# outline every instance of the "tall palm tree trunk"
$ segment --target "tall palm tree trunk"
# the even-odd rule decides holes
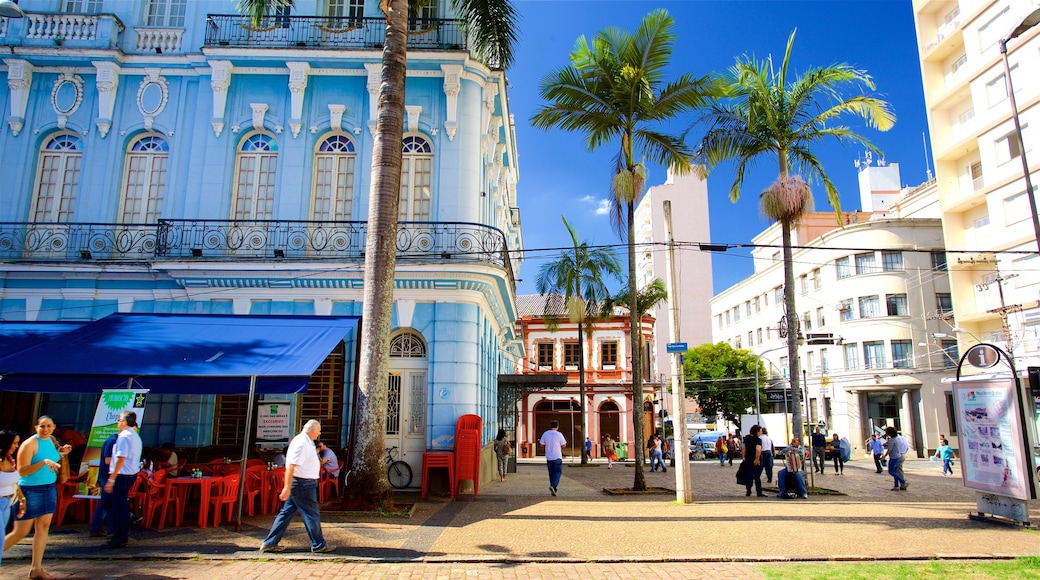
[[[641,342],[641,330],[640,317],[636,303],[638,294],[636,278],[636,263],[634,213],[634,198],[637,192],[633,192],[633,199],[627,201],[626,213],[628,233],[628,282],[630,301],[630,343],[632,366],[633,418],[634,440],[634,474],[633,491],[646,491],[646,481],[643,467],[645,444],[642,387],[642,371],[641,350],[638,346]]]
[[[790,380],[792,391],[793,410],[792,415],[793,430],[800,438],[804,438],[802,426],[803,420],[801,412],[800,369],[798,354],[798,319],[795,302],[792,239],[792,225],[790,220],[781,220],[783,243],[783,253],[785,276],[784,295],[788,326],[787,344],[788,350]]]
[[[369,206],[369,224],[366,245],[360,354],[356,434],[351,479],[356,505],[374,507],[392,502],[392,491],[385,475],[385,428],[389,366],[389,343],[395,281],[397,223],[399,206],[404,118],[408,0],[387,0],[387,25],[382,56],[382,71],[377,107],[377,122],[374,137]]]

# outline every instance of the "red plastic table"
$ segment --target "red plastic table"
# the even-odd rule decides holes
[[[212,489],[223,478],[215,476],[205,476],[201,478],[182,477],[170,478],[168,480],[171,485],[180,487],[181,499],[180,506],[182,510],[187,503],[186,499],[189,491],[192,486],[198,486],[201,490],[201,495],[199,507],[198,527],[203,528],[207,527],[209,503]]]

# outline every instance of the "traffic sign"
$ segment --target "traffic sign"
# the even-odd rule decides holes
[[[666,343],[666,352],[671,353],[682,353],[688,351],[688,343],[684,342],[676,342],[672,343]]]

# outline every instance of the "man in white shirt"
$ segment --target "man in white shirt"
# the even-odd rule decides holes
[[[301,514],[311,545],[311,552],[316,553],[334,552],[335,547],[325,541],[321,527],[318,499],[318,483],[321,467],[314,441],[320,436],[321,430],[320,423],[316,420],[309,420],[304,426],[303,430],[291,441],[286,456],[286,467],[282,491],[279,496],[284,503],[273,524],[272,528],[260,547],[260,553],[284,551],[278,544],[298,510]]]
[[[774,445],[767,433],[767,429],[763,426],[760,436],[762,442],[761,459],[761,463],[767,478],[767,483],[772,483],[773,479],[774,453]]]
[[[567,442],[565,438],[559,431],[559,425],[558,421],[554,420],[550,422],[550,428],[542,434],[539,443],[545,447],[545,455],[548,469],[550,484],[550,491],[553,496],[557,495],[559,482],[562,475],[562,448],[566,446]]]
[[[110,470],[110,475],[104,486],[105,491],[111,494],[111,512],[112,536],[110,542],[101,546],[105,549],[118,549],[127,547],[130,524],[129,499],[128,494],[137,477],[140,467],[143,444],[137,432],[137,420],[136,413],[132,411],[122,411],[116,424],[119,431],[113,450],[113,463]]]

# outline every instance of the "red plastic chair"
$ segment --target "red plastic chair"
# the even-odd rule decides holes
[[[323,503],[329,499],[330,492],[339,498],[339,479],[338,475],[334,476],[326,469],[322,466],[319,482],[319,503]],[[343,469],[344,463],[338,460],[338,465],[335,471],[339,472]]]
[[[214,527],[220,527],[222,511],[226,510],[226,520],[230,521],[232,518],[233,509],[238,498],[238,494],[241,476],[237,474],[223,476],[218,486],[214,488],[215,494],[210,496],[210,506],[213,512],[213,517]]]
[[[82,509],[88,504],[87,498],[74,498],[78,491],[78,482],[74,480],[69,480],[62,484],[57,484],[57,499],[56,512],[54,518],[54,525],[61,526],[68,510],[71,507],[75,507],[74,511],[77,517],[83,517],[86,512]]]
[[[261,459],[253,458],[247,459],[247,469],[251,467],[257,466],[262,467],[266,470],[267,464]]]
[[[150,476],[144,471],[140,471],[137,478],[128,491],[128,499],[131,513],[143,517],[146,510],[147,495],[140,490]]]
[[[182,520],[183,512],[179,496],[171,492],[171,485],[167,478],[167,470],[160,470],[153,473],[151,477],[144,483],[146,498],[144,510],[145,526],[150,528],[155,521],[156,514],[158,514],[158,529],[163,529],[171,502],[177,506],[174,512],[175,524],[179,526]]]
[[[274,470],[267,472],[267,488],[270,513],[278,512],[283,502],[279,497],[284,485],[285,468],[281,467]]]
[[[246,480],[243,498],[247,515],[254,516],[254,506],[259,498],[261,513],[267,513],[264,503],[266,496],[263,492],[266,485],[267,471],[266,466],[262,465],[258,466],[247,467],[246,476]]]

